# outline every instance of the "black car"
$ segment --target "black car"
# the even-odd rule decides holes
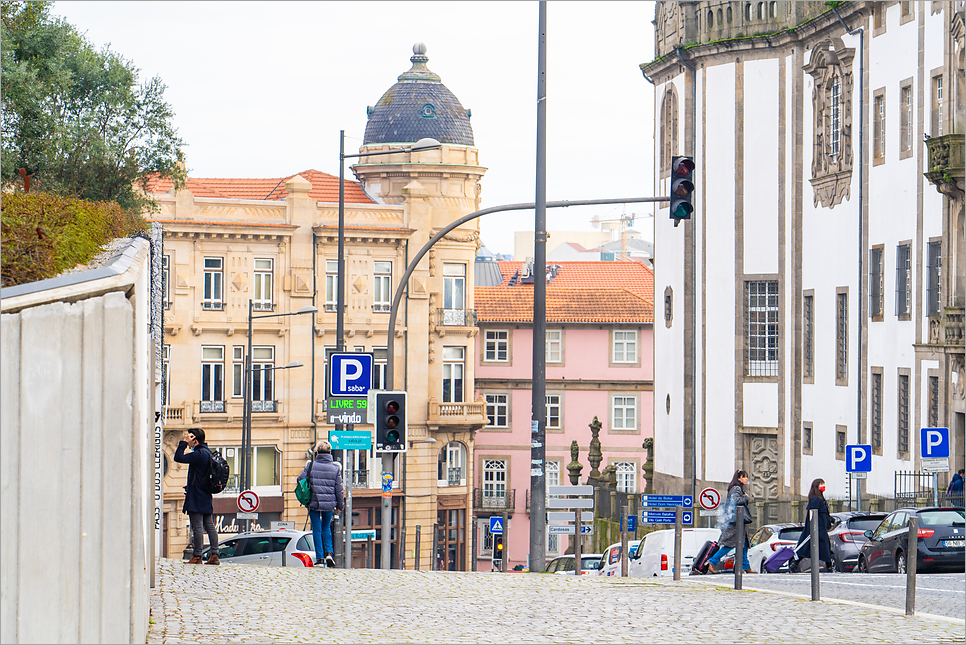
[[[946,570],[961,572],[966,570],[966,511],[960,507],[930,507],[918,508],[910,507],[898,509],[886,517],[875,530],[867,530],[864,535],[870,539],[861,548],[857,565],[858,572],[895,572],[904,573],[906,569],[909,519],[914,513],[918,518],[917,571]]]
[[[831,514],[832,526],[828,532],[830,543],[834,570],[838,572],[850,571],[856,566],[861,546],[870,539],[864,535],[866,530],[875,530],[886,517],[887,513],[859,512],[840,512]]]

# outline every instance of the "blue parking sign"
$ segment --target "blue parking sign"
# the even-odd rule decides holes
[[[927,459],[932,458],[948,458],[950,449],[949,446],[949,432],[948,428],[921,428],[921,435],[920,446],[921,452],[920,456]]]
[[[850,473],[853,472],[871,472],[872,468],[872,445],[846,445],[846,471]]]
[[[373,355],[369,353],[334,353],[329,356],[329,388],[331,396],[354,396],[365,397],[372,387],[373,365]]]

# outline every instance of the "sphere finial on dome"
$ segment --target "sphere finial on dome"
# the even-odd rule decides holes
[[[427,49],[425,44],[421,42],[417,42],[413,47],[413,52],[414,54],[422,56],[426,54]]]

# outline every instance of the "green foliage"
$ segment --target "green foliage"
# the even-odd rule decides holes
[[[20,167],[33,174],[32,184],[52,193],[95,201],[116,201],[123,209],[140,212],[154,205],[137,187],[155,174],[171,178],[180,186],[185,176],[178,164],[182,142],[172,124],[174,113],[163,97],[165,86],[158,76],[139,84],[137,67],[106,47],[99,52],[72,25],[50,16],[47,3],[2,0],[2,72],[0,90],[2,97],[2,157],[0,161],[0,178],[7,187],[18,180]]]
[[[17,191],[3,193],[0,214],[0,228],[2,235],[0,250],[0,283],[7,287],[53,277],[79,264],[87,264],[100,251],[101,247],[117,237],[124,237],[147,228],[142,216],[123,210],[116,202],[91,202],[73,198],[65,198],[47,193],[24,193]]]

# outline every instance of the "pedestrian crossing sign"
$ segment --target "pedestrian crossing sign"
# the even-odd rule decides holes
[[[496,535],[503,535],[503,522],[501,516],[492,516],[489,518],[490,522],[490,533]]]

